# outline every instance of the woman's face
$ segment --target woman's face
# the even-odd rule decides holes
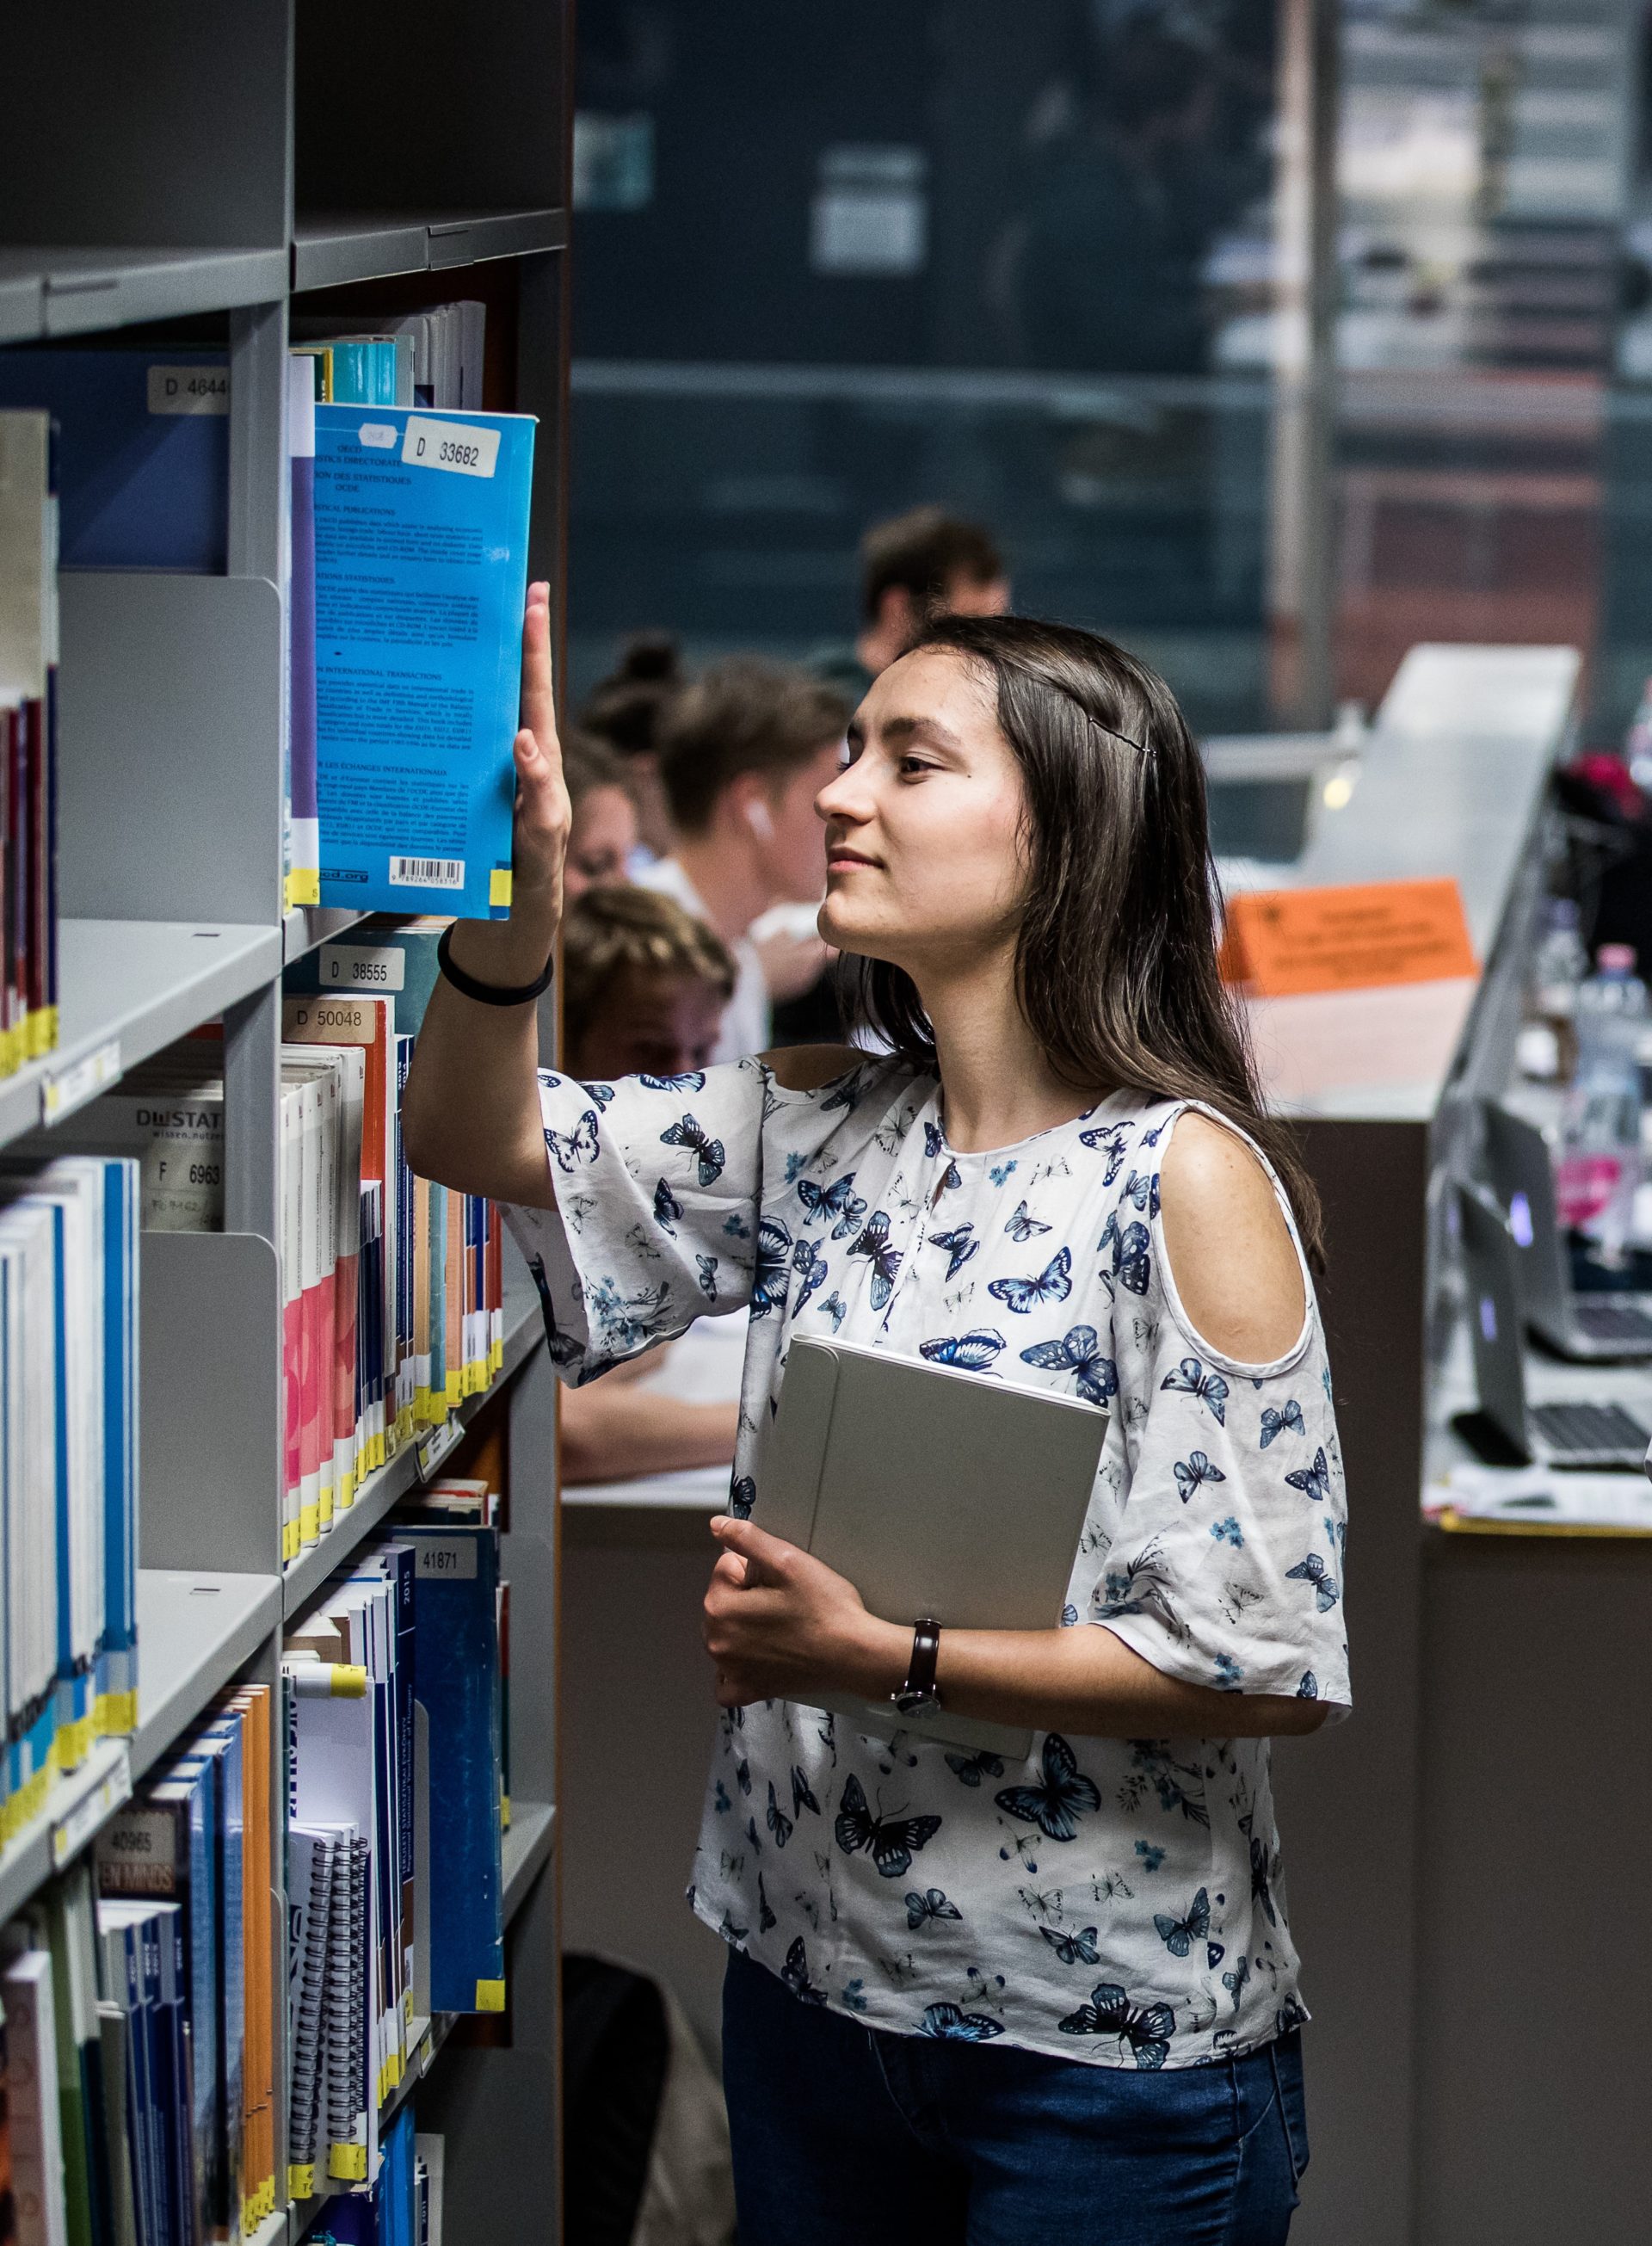
[[[565,895],[571,901],[594,888],[615,885],[625,881],[629,858],[637,843],[637,817],[630,798],[621,787],[602,784],[586,792],[574,809],[564,872]]]
[[[947,650],[924,648],[898,660],[877,677],[848,729],[850,763],[816,798],[816,812],[826,823],[827,895],[818,922],[821,936],[840,949],[886,961],[920,978],[927,970],[956,974],[1012,943],[1027,870],[1021,831],[1024,799],[1019,765],[997,727],[991,691],[962,658]]]

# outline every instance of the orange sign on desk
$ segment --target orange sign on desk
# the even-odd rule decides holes
[[[1258,997],[1280,997],[1473,977],[1479,971],[1457,882],[1444,878],[1241,894],[1229,898],[1220,964],[1225,979]]]

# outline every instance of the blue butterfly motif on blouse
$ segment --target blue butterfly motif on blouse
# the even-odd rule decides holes
[[[1110,1215],[1098,1243],[1098,1253],[1112,1249],[1110,1273],[1102,1275],[1139,1297],[1146,1293],[1150,1270],[1150,1235],[1145,1224],[1132,1219],[1120,1231],[1116,1211]]]
[[[1181,1501],[1186,1505],[1202,1484],[1224,1482],[1227,1478],[1224,1473],[1216,1467],[1203,1451],[1195,1449],[1186,1462],[1177,1461],[1174,1466],[1174,1476]]]
[[[832,1294],[823,1298],[818,1306],[820,1315],[831,1317],[834,1332],[840,1329],[847,1307],[835,1289]]]
[[[965,1753],[948,1752],[944,1759],[948,1766],[962,1783],[973,1789],[979,1789],[984,1774],[1000,1778],[1003,1773],[1003,1765],[999,1758],[989,1753]]]
[[[1076,1755],[1064,1736],[1053,1732],[1046,1734],[1042,1753],[1043,1779],[1033,1783],[1008,1787],[994,1795],[996,1805],[1021,1821],[1035,1824],[1053,1841],[1071,1841],[1078,1833],[1077,1817],[1100,1808],[1100,1794],[1093,1780],[1078,1770]]]
[[[1129,1201],[1138,1210],[1145,1212],[1150,1219],[1159,1215],[1160,1208],[1159,1174],[1156,1171],[1146,1174],[1132,1172],[1122,1190],[1121,1199]]]
[[[1004,1231],[1020,1245],[1034,1236],[1051,1230],[1050,1226],[1031,1216],[1027,1201],[1023,1198],[1003,1228]]]
[[[1164,1121],[1154,1126],[1152,1130],[1144,1133],[1141,1142],[1144,1147],[1155,1147],[1173,1118],[1166,1118]]]
[[[805,1808],[816,1814],[820,1814],[819,1805],[802,1767],[793,1765],[791,1773],[791,1787],[794,1818]]]
[[[698,1270],[700,1286],[709,1300],[715,1302],[717,1297],[716,1277],[719,1260],[717,1256],[704,1254],[697,1254],[696,1260]]]
[[[1289,1430],[1305,1435],[1305,1426],[1300,1404],[1292,1398],[1281,1408],[1264,1407],[1261,1419],[1260,1447],[1266,1449],[1283,1432]]]
[[[754,1478],[750,1475],[742,1475],[731,1481],[728,1511],[736,1518],[745,1519],[751,1516],[756,1499],[756,1485]]]
[[[781,1810],[777,1800],[774,1783],[771,1779],[767,1787],[766,1823],[774,1838],[778,1848],[784,1848],[794,1828],[794,1821]]]
[[[656,1222],[669,1233],[672,1232],[675,1222],[682,1218],[683,1212],[664,1178],[657,1181],[654,1197],[654,1214]]]
[[[1164,2066],[1175,2026],[1173,2007],[1160,2001],[1144,2006],[1133,2006],[1122,1985],[1101,1983],[1093,1989],[1091,2000],[1058,2023],[1060,2032],[1074,2034],[1092,2034],[1115,2037],[1129,2045],[1139,2070],[1157,2071]]]
[[[697,1155],[698,1182],[703,1188],[710,1186],[722,1174],[725,1162],[724,1150],[721,1141],[709,1138],[697,1120],[690,1114],[685,1113],[678,1122],[670,1126],[660,1134],[662,1143],[689,1147]]]
[[[1006,1345],[1003,1337],[992,1330],[978,1329],[962,1336],[937,1337],[920,1343],[920,1354],[930,1361],[969,1371],[979,1371],[987,1367]]]
[[[1310,1552],[1301,1562],[1286,1571],[1287,1578],[1307,1581],[1314,1585],[1317,1609],[1323,1613],[1335,1605],[1340,1595],[1338,1585],[1322,1555]]]
[[[1064,1301],[1071,1293],[1071,1250],[1063,1246],[1040,1275],[1025,1279],[1008,1278],[989,1283],[989,1292],[1015,1313],[1025,1316],[1042,1303]]]
[[[759,1226],[751,1297],[751,1317],[755,1319],[776,1311],[784,1312],[787,1300],[792,1241],[788,1228],[778,1219],[764,1218]]]
[[[721,1779],[716,1781],[714,1801],[716,1812],[720,1814],[731,1811],[732,1802]]]
[[[1207,1936],[1210,1925],[1210,1912],[1207,1889],[1201,1887],[1198,1891],[1186,1914],[1180,1917],[1154,1913],[1153,1923],[1158,1933],[1171,1955],[1179,1957],[1187,1957],[1193,1939],[1203,1941]]]
[[[573,1170],[579,1163],[595,1160],[599,1151],[599,1132],[597,1110],[592,1107],[584,1113],[571,1133],[561,1133],[547,1126],[545,1130],[546,1143],[561,1169],[566,1172]]]
[[[1234,2013],[1238,2011],[1243,1990],[1249,1977],[1250,1969],[1248,1957],[1241,1955],[1235,1967],[1221,1976],[1222,1984],[1230,1995]]]
[[[758,1889],[759,1902],[759,1933],[765,1933],[778,1924],[778,1918],[768,1903],[762,1873],[758,1874]]]
[[[992,1167],[989,1173],[992,1184],[996,1187],[1002,1187],[1018,1167],[1018,1162],[1013,1158],[1006,1162]],[[951,1167],[949,1180],[951,1183],[961,1183],[954,1163]]]
[[[835,1219],[831,1237],[837,1239],[847,1236],[862,1221],[867,1207],[865,1200],[853,1194],[853,1173],[849,1171],[835,1180],[830,1187],[823,1188],[812,1180],[801,1180],[797,1189],[809,1222],[817,1217]]]
[[[1038,1930],[1044,1940],[1055,1952],[1061,1963],[1069,1965],[1082,1964],[1092,1966],[1098,1963],[1098,1927],[1091,1926],[1076,1934],[1069,1935],[1050,1926],[1040,1925]]]
[[[960,1269],[979,1250],[981,1242],[973,1236],[974,1226],[968,1222],[952,1230],[932,1234],[928,1243],[948,1252],[949,1258],[947,1279],[949,1283]]]
[[[1103,1405],[1118,1392],[1116,1362],[1102,1353],[1096,1329],[1083,1324],[1069,1331],[1061,1340],[1041,1343],[1020,1351],[1021,1360],[1043,1369],[1069,1371],[1076,1376],[1078,1397],[1095,1405]]]
[[[807,2004],[823,2005],[826,2001],[826,1991],[809,1981],[804,1938],[799,1935],[792,1943],[781,1971],[782,1980],[794,1997]]]
[[[547,1332],[548,1350],[553,1364],[564,1370],[576,1363],[582,1351],[578,1342],[561,1330],[557,1324],[554,1307],[542,1256],[536,1253],[527,1260],[540,1300],[542,1316]]]
[[[889,1219],[886,1211],[877,1210],[847,1252],[853,1256],[867,1256],[871,1263],[870,1302],[874,1310],[881,1310],[888,1302],[901,1261],[901,1252],[892,1245],[889,1236]]]
[[[797,1299],[797,1312],[800,1315],[811,1297],[829,1276],[826,1257],[813,1241],[799,1238],[795,1244],[792,1254],[793,1267],[801,1282]]]
[[[581,1082],[581,1087],[589,1098],[595,1101],[600,1110],[604,1110],[615,1096],[615,1088],[610,1085],[604,1083],[590,1083]]]
[[[1103,1181],[1104,1186],[1112,1185],[1122,1167],[1125,1153],[1130,1142],[1129,1126],[1116,1125],[1095,1127],[1079,1133],[1079,1143],[1088,1148],[1104,1151],[1107,1159]]]
[[[913,1855],[925,1847],[941,1827],[942,1818],[935,1814],[886,1819],[873,1816],[859,1779],[851,1773],[845,1784],[840,1811],[834,1821],[834,1833],[839,1847],[848,1855],[865,1851],[870,1854],[880,1875],[887,1878],[899,1877],[909,1869]]]
[[[1317,1679],[1314,1671],[1309,1670],[1304,1671],[1296,1689],[1295,1697],[1312,1700],[1319,1698]]]
[[[914,1930],[926,1924],[946,1921],[961,1922],[962,1914],[941,1889],[932,1888],[925,1891],[908,1891],[904,1897],[909,1930]]]
[[[1253,1899],[1260,1902],[1270,1924],[1278,1925],[1277,1913],[1271,1894],[1271,1883],[1279,1875],[1280,1861],[1277,1853],[1270,1849],[1266,1842],[1253,1836],[1249,1841],[1251,1866],[1251,1884]],[[1249,1821],[1242,1820],[1241,1827]]]
[[[936,1159],[944,1149],[945,1141],[943,1133],[934,1122],[926,1120],[924,1126],[924,1154],[927,1160]]]
[[[697,1092],[704,1088],[706,1079],[703,1071],[690,1071],[682,1073],[663,1076],[642,1074],[639,1080],[644,1086],[651,1090],[664,1092]]]
[[[1201,1360],[1193,1356],[1182,1358],[1177,1371],[1166,1376],[1160,1384],[1161,1391],[1174,1391],[1186,1393],[1206,1404],[1218,1423],[1225,1426],[1225,1407],[1229,1392],[1227,1383],[1219,1373],[1206,1371]]]
[[[862,1087],[862,1071],[857,1066],[846,1074],[836,1088],[819,1099],[819,1104],[821,1112],[829,1112],[840,1109],[851,1112],[858,1103]]]
[[[1319,1446],[1311,1467],[1286,1474],[1285,1479],[1288,1484],[1303,1493],[1312,1503],[1329,1502],[1332,1494],[1330,1472],[1323,1446]]]
[[[1003,2032],[1003,2024],[987,2015],[964,2011],[952,2002],[939,2002],[926,2007],[917,2032],[930,2038],[977,2043],[993,2038]]]

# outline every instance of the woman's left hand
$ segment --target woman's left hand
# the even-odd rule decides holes
[[[718,1515],[710,1525],[722,1548],[704,1600],[703,1633],[715,1671],[715,1698],[724,1708],[782,1698],[811,1705],[812,1696],[825,1691],[847,1691],[876,1700],[900,1688],[905,1674],[909,1635],[869,1615],[854,1585],[809,1555],[742,1519]]]

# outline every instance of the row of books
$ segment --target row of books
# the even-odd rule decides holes
[[[285,1454],[282,1551],[287,1562],[314,1545],[352,1504],[365,1476],[488,1385],[503,1364],[503,1224],[496,1206],[413,1177],[401,1148],[400,1104],[417,1029],[435,977],[439,921],[377,926],[295,965],[284,1004],[280,1133]],[[133,1158],[140,1165],[143,1227],[169,1232],[221,1230],[224,1215],[225,1098],[221,1039],[207,1033],[187,1038],[130,1071],[119,1085],[54,1127],[53,1144]]]
[[[127,1806],[99,1834],[94,1865],[74,1865],[0,1935],[0,1999],[4,2013],[0,2175],[9,2174],[14,2233],[21,2246],[200,2246],[245,2238],[275,2203],[275,2010],[271,1985],[271,1687],[254,1684],[229,1695],[139,1800]]]
[[[533,419],[480,412],[484,308],[466,302],[389,320],[371,334],[309,337],[293,346],[287,387],[289,507],[282,562],[288,653],[284,895],[286,905],[409,911],[431,903],[483,916],[509,909],[512,769],[534,447]],[[34,446],[55,467],[22,473],[17,503],[0,496],[0,700],[24,713],[5,726],[17,782],[0,789],[7,885],[8,967],[15,967],[23,1011],[0,1007],[0,1031],[22,1031],[21,1058],[49,1048],[56,1008],[51,695],[43,684],[55,653],[55,548],[45,542],[60,511],[62,567],[221,573],[227,565],[230,377],[222,352],[53,349],[0,351],[0,408],[18,408],[19,446]]]
[[[503,1609],[495,1501],[483,1480],[433,1487],[402,1509],[391,1535],[337,1576],[310,1616],[288,1631],[282,1669],[288,1698],[289,2001],[289,2186],[295,2200],[326,2188],[370,2192],[385,2161],[377,2116],[404,2077],[422,2023],[438,2013],[500,2012],[505,2006],[501,1838],[504,1827]]]
[[[47,1807],[61,1775],[79,1767],[100,1735],[131,1732],[136,1719],[136,1532],[138,1501],[138,1170],[126,1160],[64,1157],[36,1169],[17,1160],[0,1163],[0,1646],[7,1734],[0,1767],[0,1843]]]
[[[58,450],[51,418],[37,412],[0,412],[0,1077],[56,1047],[59,1032],[57,874]]]

